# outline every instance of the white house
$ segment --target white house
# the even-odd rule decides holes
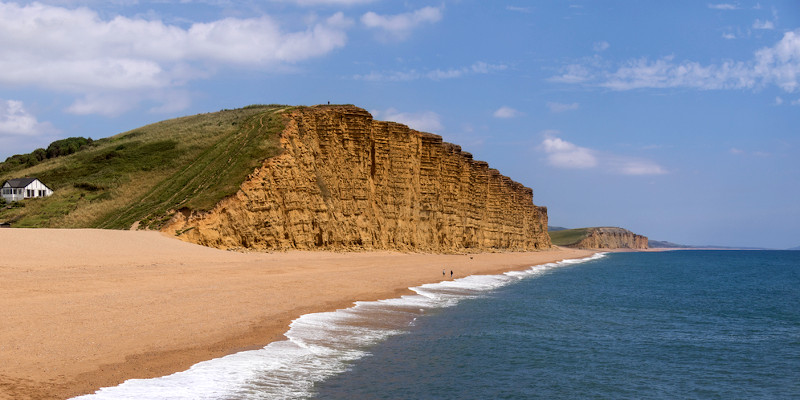
[[[11,202],[29,198],[40,197],[44,197],[52,195],[53,191],[36,178],[17,178],[8,180],[2,185],[2,196],[7,202]]]

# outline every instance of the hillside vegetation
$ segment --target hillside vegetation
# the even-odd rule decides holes
[[[549,234],[552,242],[552,244],[560,246],[567,246],[575,244],[588,237],[590,228],[562,229],[564,228],[556,230],[549,230]]]
[[[278,136],[284,126],[282,112],[289,107],[277,105],[257,105],[235,110],[229,110],[168,120],[99,140],[90,140],[54,153],[50,159],[38,149],[30,155],[15,156],[0,165],[0,182],[13,178],[36,177],[56,192],[51,197],[31,199],[4,206],[0,211],[0,222],[9,222],[15,227],[81,227],[127,229],[138,220],[141,227],[160,228],[176,210],[209,210],[222,199],[235,193],[241,183],[262,161],[279,153]],[[70,138],[69,144],[76,143],[78,138]],[[63,143],[58,143],[53,148],[64,148]]]
[[[93,141],[92,138],[74,137],[64,139],[55,141],[50,144],[47,149],[39,148],[28,154],[20,154],[9,157],[2,163],[0,163],[0,172],[9,172],[31,167],[40,163],[45,160],[72,154],[92,145]]]
[[[548,232],[551,238],[552,243],[556,245],[569,247],[589,249],[645,249],[649,248],[649,239],[644,236],[636,234],[626,229],[615,227],[592,227],[588,228],[583,228],[552,231]]]

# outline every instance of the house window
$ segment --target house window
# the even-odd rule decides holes
[[[34,197],[34,190],[30,189],[26,189],[26,197]]]
[[[39,190],[38,192],[38,196],[40,197],[44,197],[45,195],[45,191],[43,190]]]

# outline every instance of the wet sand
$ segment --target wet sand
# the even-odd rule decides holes
[[[242,350],[262,347],[272,341],[281,340],[291,321],[302,314],[350,307],[354,301],[391,298],[412,292],[407,288],[450,278],[451,268],[457,278],[475,274],[493,274],[560,260],[590,256],[594,251],[566,249],[536,252],[448,255],[384,252],[313,252],[243,253],[218,250],[178,241],[156,232],[93,230],[0,229],[0,399],[66,398],[120,383],[126,379],[157,377],[186,369],[195,363]]]

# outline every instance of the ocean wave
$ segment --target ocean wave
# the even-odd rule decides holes
[[[555,268],[595,260],[603,257],[607,253],[598,253],[588,258],[574,259],[534,266],[525,270],[508,272],[498,275],[475,275],[411,288],[416,294],[390,299],[356,303],[353,307],[330,312],[306,314],[293,321],[285,334],[286,340],[273,342],[261,349],[245,351],[198,363],[185,371],[150,379],[130,379],[117,386],[98,389],[96,393],[72,398],[78,400],[173,399],[292,399],[313,397],[315,383],[347,370],[349,362],[368,355],[367,349],[391,336],[402,333],[415,324],[418,318],[431,310],[455,306],[462,300],[485,295],[498,288],[523,279],[539,276]]]

